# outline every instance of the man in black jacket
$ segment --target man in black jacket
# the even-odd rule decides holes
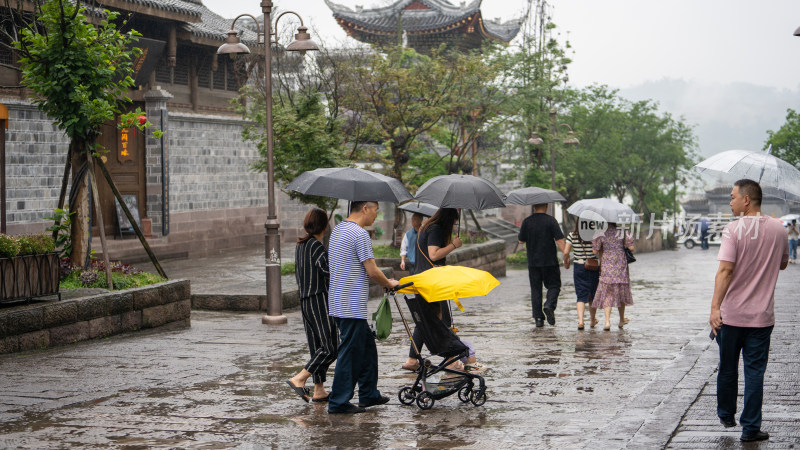
[[[565,247],[564,236],[557,221],[551,216],[546,214],[547,204],[534,205],[534,213],[523,221],[518,238],[519,242],[526,245],[529,276],[531,291],[532,314],[537,326],[542,328],[545,316],[550,325],[555,325],[554,312],[556,308],[561,285],[560,274],[556,252],[556,244],[562,253]],[[542,306],[542,284],[547,290],[546,302]]]

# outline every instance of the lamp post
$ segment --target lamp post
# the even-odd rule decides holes
[[[566,145],[578,145],[580,142],[575,136],[573,129],[567,123],[557,124],[557,113],[555,109],[551,109],[549,112],[550,120],[550,127],[551,137],[548,141],[548,149],[550,153],[551,161],[551,190],[556,190],[555,176],[556,174],[556,162],[555,151],[553,147],[553,143],[558,137],[558,130],[565,126],[568,130],[567,137],[561,142]],[[544,143],[543,139],[534,131],[527,142],[535,147]],[[554,209],[551,209],[553,215],[555,214]]]
[[[282,15],[292,13],[300,20],[300,26],[293,42],[286,47],[286,51],[297,51],[304,55],[307,50],[319,50],[317,44],[312,41],[300,15],[292,11],[286,11],[277,16],[274,27],[276,31],[272,32],[271,15],[273,4],[272,0],[262,0],[260,4],[264,17],[263,33],[255,17],[249,14],[242,14],[235,18],[224,44],[218,48],[217,54],[231,54],[250,53],[249,49],[241,42],[235,29],[235,24],[238,19],[245,16],[250,17],[256,23],[258,39],[263,37],[264,43],[265,67],[264,73],[266,114],[265,125],[267,136],[268,210],[265,239],[265,258],[267,289],[267,314],[262,319],[262,324],[286,324],[288,319],[282,313],[282,299],[280,265],[280,246],[279,223],[276,211],[275,196],[273,149],[273,116],[271,72],[271,47],[273,35],[277,45],[277,25]]]

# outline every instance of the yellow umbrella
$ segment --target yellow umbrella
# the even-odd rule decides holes
[[[489,273],[485,271],[468,267],[458,266],[443,266],[432,268],[418,274],[402,278],[398,283],[402,284],[413,282],[412,286],[399,290],[400,293],[421,294],[429,303],[453,299],[460,310],[465,311],[458,298],[481,296],[487,295],[491,290],[501,283]]]

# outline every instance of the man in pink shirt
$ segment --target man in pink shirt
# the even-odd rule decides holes
[[[774,291],[779,272],[788,266],[788,243],[787,234],[780,221],[761,215],[762,190],[759,184],[752,180],[744,179],[736,182],[731,193],[731,206],[733,215],[741,218],[725,226],[718,256],[720,263],[716,277],[709,322],[719,345],[720,359],[717,381],[717,414],[725,428],[736,426],[735,418],[738,387],[738,365],[740,352],[743,358],[745,383],[743,409],[739,419],[743,429],[740,441],[761,441],[769,438],[768,433],[761,431],[763,388],[764,375],[768,360],[771,333],[774,325]]]

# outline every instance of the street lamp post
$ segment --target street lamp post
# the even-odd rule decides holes
[[[551,137],[548,141],[548,149],[550,153],[551,161],[551,190],[556,190],[555,175],[556,177],[556,163],[555,150],[553,146],[554,141],[558,138],[558,130],[565,126],[569,130],[566,138],[561,142],[566,145],[577,145],[581,142],[576,138],[572,127],[565,123],[557,124],[557,113],[555,109],[551,109],[549,112],[550,120],[550,127]],[[544,143],[543,139],[534,131],[527,142],[535,147]],[[551,209],[553,216],[555,213],[554,208]]]
[[[264,29],[263,34],[256,18],[249,14],[242,14],[235,18],[224,44],[219,47],[216,54],[231,54],[250,53],[249,49],[241,42],[235,29],[235,23],[240,17],[249,16],[256,24],[258,38],[264,37],[265,68],[264,73],[266,114],[265,125],[267,136],[268,207],[268,213],[265,225],[265,258],[267,289],[267,314],[262,319],[262,324],[286,324],[288,319],[282,313],[282,299],[280,265],[280,246],[279,223],[276,211],[275,198],[273,145],[273,122],[271,52],[272,36],[276,37],[274,43],[277,44],[277,25],[282,15],[292,13],[300,20],[300,26],[293,42],[286,47],[286,51],[297,51],[304,55],[307,50],[319,50],[317,44],[312,41],[300,15],[292,11],[284,11],[275,20],[275,32],[271,31],[271,14],[274,3],[270,0],[262,0],[260,4],[264,17]]]

